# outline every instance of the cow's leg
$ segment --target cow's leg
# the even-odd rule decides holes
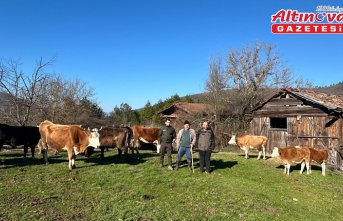
[[[262,146],[263,155],[263,159],[266,160],[265,148],[266,147]]]
[[[127,157],[128,152],[130,148],[130,146],[124,146],[123,148],[124,156]]]
[[[68,154],[69,164],[68,166],[70,171],[71,171],[75,168],[75,164],[74,155],[72,148],[68,148],[67,151],[68,149]]]
[[[287,175],[291,174],[290,173],[290,166],[292,165],[288,164],[287,165]]]
[[[139,151],[137,146],[136,149],[136,154],[139,155]]]
[[[123,151],[122,150],[121,148],[118,148],[118,155],[121,156]]]
[[[325,172],[326,168],[325,162],[324,162],[321,164],[322,168],[322,175],[325,176]]]
[[[157,147],[157,153],[160,153],[160,148],[161,146],[158,142]]]
[[[104,151],[105,147],[101,146],[100,145],[101,154],[100,158],[103,159],[104,159]]]
[[[48,155],[48,149],[47,148],[43,148],[41,151],[42,153],[44,162],[46,165],[49,164]]]
[[[137,139],[135,145],[134,144],[134,149],[132,150],[132,154],[134,154],[134,150],[136,150],[136,153],[139,154],[138,147],[139,149],[140,143],[139,139]]]
[[[245,158],[248,159],[249,158],[248,151],[249,150],[246,146],[244,149],[245,153]]]
[[[77,155],[73,154],[71,162],[73,170],[74,169],[76,168],[75,163],[76,156]]]
[[[287,164],[284,164],[284,174],[287,174]]]
[[[310,162],[306,162],[307,175],[308,173],[309,175],[311,170],[310,166]]]
[[[302,174],[305,167],[305,163],[304,160],[301,164],[301,167],[300,174]]]
[[[259,151],[258,155],[257,160],[259,160],[262,154],[262,150],[259,150]]]
[[[26,159],[27,154],[28,150],[28,146],[26,143],[24,146],[24,158]]]
[[[31,148],[31,153],[33,160],[35,157],[35,146],[33,145],[29,148]]]
[[[49,163],[48,160],[48,146],[46,142],[44,142],[41,138],[38,143],[39,152],[42,154],[44,162],[46,163],[44,164],[48,164]]]
[[[42,153],[44,161],[46,165],[49,164],[48,157],[48,149],[42,149]]]

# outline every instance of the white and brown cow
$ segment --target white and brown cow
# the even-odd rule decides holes
[[[284,173],[288,175],[289,175],[290,171],[290,165],[293,163],[301,163],[301,167],[300,174],[302,174],[305,166],[306,164],[307,174],[311,173],[310,172],[310,163],[311,159],[310,154],[310,149],[307,147],[301,147],[297,146],[295,147],[290,147],[278,148],[276,147],[274,148],[271,156],[274,157],[279,157],[282,162],[283,162],[285,167],[284,169]]]
[[[160,147],[160,141],[159,132],[159,128],[146,128],[142,126],[138,125],[134,125],[132,128],[133,134],[133,148],[136,149],[136,152],[139,153],[138,150],[139,145],[140,147],[140,141],[144,143],[152,143],[156,145],[157,147],[157,153],[159,153]]]
[[[309,148],[310,150],[310,166],[309,164],[310,173],[312,173],[311,168],[311,163],[313,162],[317,162],[315,163],[321,164],[322,170],[322,175],[325,176],[326,163],[328,159],[328,151],[323,149]]]
[[[68,154],[69,164],[69,169],[71,170],[75,168],[75,159],[77,154],[85,152],[85,151],[89,145],[96,148],[100,145],[99,140],[99,134],[96,132],[92,132],[83,129],[79,126],[75,125],[67,125],[55,124],[47,120],[46,120],[39,124],[39,130],[41,138],[39,144],[40,149],[42,149],[43,156],[46,163],[48,163],[47,155],[48,149],[53,149],[57,151],[67,150]]]
[[[263,159],[266,159],[265,152],[267,141],[268,140],[267,137],[263,136],[245,135],[239,136],[233,135],[230,140],[229,143],[229,144],[234,145],[238,145],[240,148],[241,149],[245,151],[245,158],[248,159],[249,155],[248,156],[249,149],[257,149],[259,152],[257,160],[258,159],[260,159],[262,152],[263,154]]]

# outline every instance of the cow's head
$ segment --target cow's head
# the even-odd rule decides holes
[[[279,152],[279,148],[278,147],[274,147],[271,157],[278,157],[280,155]]]
[[[98,148],[100,146],[100,142],[99,139],[100,135],[97,128],[93,128],[95,129],[92,129],[92,131],[90,131],[89,141],[89,145],[87,145],[95,148]]]
[[[232,145],[236,145],[236,135],[232,135],[232,136],[229,142],[228,143]]]
[[[96,131],[92,131],[80,129],[86,134],[86,137],[84,137],[85,140],[83,141],[79,147],[74,147],[74,150],[75,154],[83,153],[86,152],[87,148],[89,147],[98,148],[100,145],[99,137],[100,137],[98,132]]]

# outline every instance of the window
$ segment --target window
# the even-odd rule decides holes
[[[270,121],[270,127],[272,128],[283,129],[287,129],[287,118],[275,118],[277,117],[273,118],[271,116]]]

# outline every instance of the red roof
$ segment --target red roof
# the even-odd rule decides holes
[[[186,112],[187,113],[191,113],[208,112],[213,112],[213,107],[212,109],[211,105],[200,103],[194,103],[178,102],[180,103],[175,103],[169,107],[165,109],[158,112],[159,113],[163,113],[171,109],[171,108],[180,109]]]

